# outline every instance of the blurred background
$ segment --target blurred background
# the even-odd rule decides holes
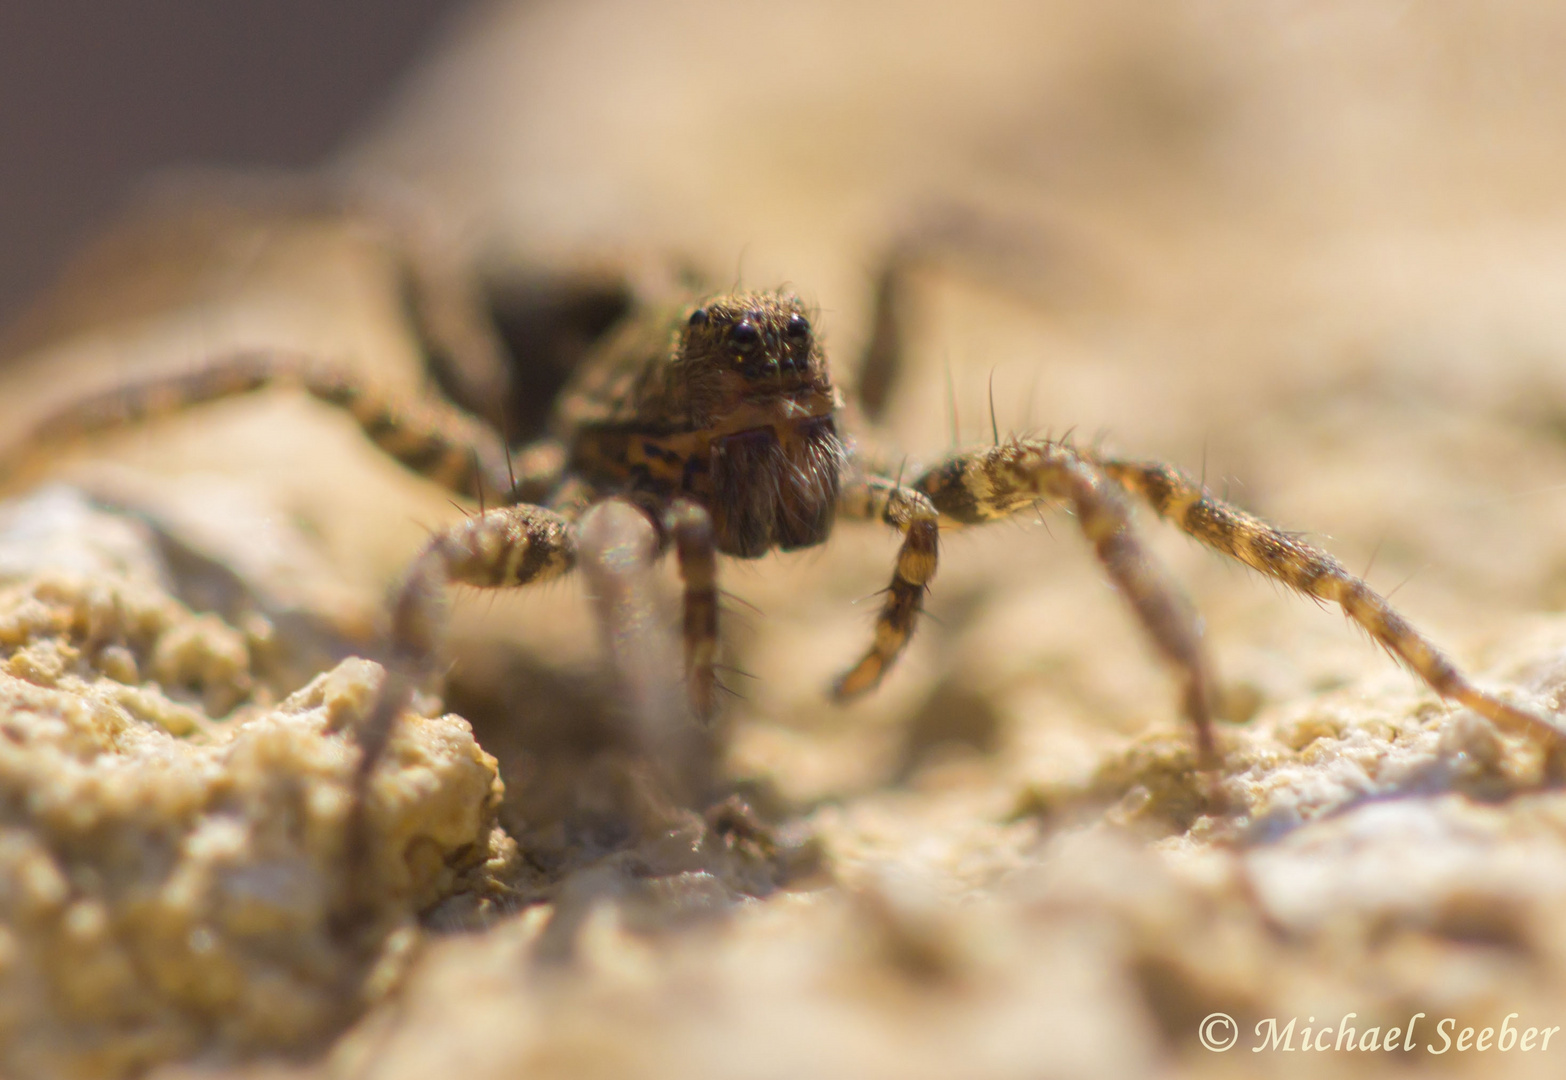
[[[383,99],[389,87],[437,37],[460,0],[274,0],[212,4],[197,0],[159,0],[130,4],[101,0],[63,0],[57,3],[0,4],[0,322],[8,321],[25,298],[46,284],[71,249],[108,221],[148,172],[182,166],[305,167],[321,161]]]

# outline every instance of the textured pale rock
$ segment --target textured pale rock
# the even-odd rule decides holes
[[[253,678],[247,636],[213,616],[192,613],[159,586],[157,557],[130,521],[94,510],[67,488],[0,505],[0,551],[6,554],[0,605],[0,1066],[6,1076],[120,1076],[169,1058],[309,1047],[357,1011],[369,966],[399,961],[411,940],[410,916],[456,891],[496,851],[490,838],[500,791],[493,764],[459,717],[407,718],[373,790],[374,849],[364,863],[371,877],[370,940],[346,939],[332,928],[344,893],[344,821],[355,754],[348,737],[372,697],[381,673],[371,662],[350,659],[273,706]]]

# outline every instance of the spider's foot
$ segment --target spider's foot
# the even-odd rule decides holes
[[[846,702],[871,691],[879,684],[890,662],[877,651],[872,651],[850,670],[837,678],[832,684],[831,695],[835,701]]]
[[[1547,745],[1566,745],[1566,724],[1560,716],[1541,709],[1508,702],[1470,687],[1455,695],[1460,702],[1488,719],[1503,731],[1538,738]]]

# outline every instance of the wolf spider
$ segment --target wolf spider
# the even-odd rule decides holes
[[[482,504],[479,512],[433,536],[412,563],[391,604],[390,659],[382,689],[358,736],[357,805],[397,720],[420,685],[436,677],[447,585],[518,588],[566,575],[585,557],[579,521],[607,499],[634,507],[648,561],[672,550],[683,580],[685,693],[697,718],[713,715],[718,624],[717,554],[747,559],[822,544],[839,520],[881,520],[903,536],[868,650],[832,685],[833,698],[848,700],[874,689],[909,642],[937,565],[940,528],[987,523],[1045,504],[1071,512],[1105,570],[1155,646],[1180,674],[1183,712],[1193,727],[1201,764],[1211,769],[1219,758],[1212,725],[1215,687],[1196,615],[1145,549],[1131,518],[1131,495],[1195,539],[1306,595],[1333,603],[1443,698],[1462,703],[1505,729],[1556,739],[1552,721],[1476,688],[1442,653],[1369,586],[1327,553],[1225,502],[1170,464],[1122,459],[1061,440],[1015,437],[955,453],[905,482],[867,467],[839,429],[844,407],[807,307],[790,294],[743,291],[709,297],[626,321],[593,349],[555,401],[548,437],[512,453],[493,425],[443,400],[400,401],[309,357],[264,353],[231,356],[190,373],[144,380],[74,404],[39,427],[37,438],[52,441],[276,384],[293,384],[349,413],[373,442],[408,468]],[[895,278],[881,281],[866,387],[884,387],[895,349]]]

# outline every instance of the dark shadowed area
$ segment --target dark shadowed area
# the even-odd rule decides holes
[[[132,4],[66,0],[56,3],[0,4],[0,319],[4,319],[50,279],[72,246],[105,222],[146,173],[184,165],[298,167],[319,161],[359,124],[461,4],[456,0],[282,0],[214,4],[198,0],[161,0]]]

